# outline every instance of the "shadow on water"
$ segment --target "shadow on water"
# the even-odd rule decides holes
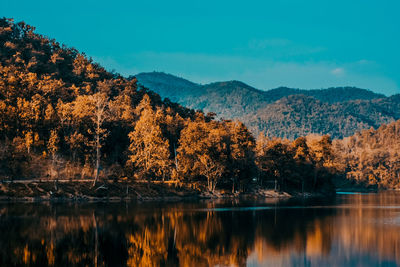
[[[389,265],[399,263],[400,235],[398,223],[388,224],[396,209],[382,209],[364,208],[373,205],[399,204],[399,195],[385,200],[376,196],[339,196],[333,200],[293,200],[272,202],[238,201],[215,201],[180,203],[134,203],[112,204],[93,203],[79,204],[0,204],[0,266],[30,265],[34,266],[196,266],[231,265],[235,266],[290,265],[347,265],[384,259]],[[380,241],[387,236],[386,243]]]

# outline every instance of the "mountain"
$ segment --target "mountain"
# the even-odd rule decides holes
[[[140,84],[147,88],[157,88],[160,95],[165,98],[168,98],[172,101],[176,102],[182,100],[182,92],[185,92],[185,95],[195,95],[201,91],[201,85],[191,82],[182,78],[177,77],[169,74],[158,72],[153,72],[151,73],[143,73],[136,75],[136,78],[140,78]]]
[[[135,76],[138,81],[138,83],[151,90],[156,92],[162,97],[167,98],[189,108],[204,110],[206,112],[216,112],[218,116],[226,118],[239,117],[250,112],[254,112],[265,104],[271,102],[263,92],[238,81],[218,82],[205,85],[196,84],[184,79],[168,74],[157,72],[152,72],[148,73],[141,73]]]
[[[383,123],[388,123],[400,118],[400,95],[390,97],[367,90],[354,87],[339,87],[324,89],[313,89],[309,90],[281,87],[265,91],[254,88],[240,81],[234,81],[218,82],[202,85],[168,74],[160,72],[149,72],[136,75],[138,83],[149,89],[158,93],[161,97],[168,98],[190,108],[203,110],[205,112],[215,112],[218,117],[229,119],[238,119],[242,121],[256,134],[262,131],[271,136],[276,136],[294,139],[300,136],[312,133],[329,134],[336,139],[351,135],[363,129],[376,128]]]

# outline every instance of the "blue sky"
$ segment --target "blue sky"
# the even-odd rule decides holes
[[[86,0],[74,1],[51,1],[1,0],[0,16],[13,17],[18,21],[22,20],[36,27],[38,32],[84,52],[110,70],[114,70],[126,76],[145,71],[162,71],[180,76],[199,83],[227,80],[240,80],[260,89],[267,89],[283,86],[299,88],[324,88],[332,86],[354,86],[371,89],[389,95],[400,92],[400,1],[342,0],[242,1],[116,1]]]

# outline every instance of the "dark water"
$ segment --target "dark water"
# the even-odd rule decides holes
[[[0,266],[105,266],[369,266],[400,266],[400,194],[388,192],[383,194],[353,195],[339,195],[335,198],[322,200],[295,200],[275,202],[271,200],[265,202],[243,201],[223,201],[184,203],[75,204],[0,204]]]

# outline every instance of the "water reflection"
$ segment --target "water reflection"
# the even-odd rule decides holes
[[[342,195],[333,200],[321,202],[309,202],[287,201],[275,203],[266,202],[230,201],[188,203],[94,204],[0,204],[0,266],[28,265],[33,266],[187,266],[281,266],[313,266],[400,265],[400,195],[392,193],[375,195]]]

